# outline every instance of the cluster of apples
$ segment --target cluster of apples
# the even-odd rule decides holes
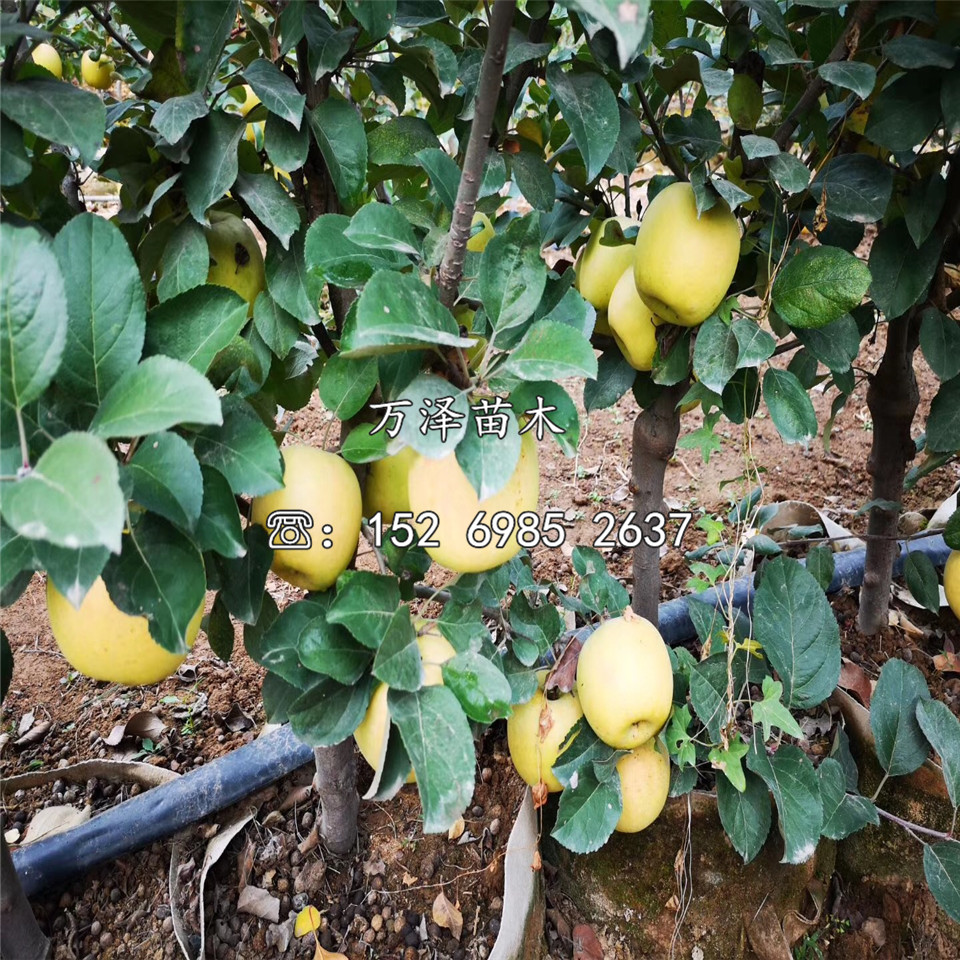
[[[656,327],[664,322],[692,328],[703,323],[721,303],[734,276],[739,256],[740,236],[737,220],[722,199],[698,217],[693,188],[688,182],[674,182],[659,192],[649,205],[641,222],[624,217],[607,218],[593,232],[575,266],[578,291],[598,312],[596,332],[613,336],[627,361],[638,371],[651,371],[657,347]],[[637,227],[635,240],[624,236]]]
[[[600,740],[616,749],[629,751],[617,763],[622,795],[622,812],[615,829],[624,833],[640,832],[658,817],[669,795],[670,761],[658,735],[671,713],[673,694],[673,676],[669,653],[655,625],[627,609],[622,617],[609,620],[590,635],[580,652],[574,689],[551,700],[543,688],[547,673],[541,673],[538,693],[527,703],[516,708],[507,722],[509,751],[516,769],[527,784],[556,793],[564,788],[551,769],[577,736],[568,736],[582,716]]]
[[[108,89],[113,81],[115,61],[104,52],[101,52],[98,58],[94,58],[92,52],[88,50],[83,53],[81,60],[81,74],[83,82],[89,87],[100,90]],[[31,53],[32,61],[45,69],[58,79],[62,79],[63,73],[62,61],[55,47],[48,43],[39,43]]]

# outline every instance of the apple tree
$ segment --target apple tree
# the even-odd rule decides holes
[[[406,2],[119,2],[32,4],[2,15],[0,343],[0,560],[4,604],[14,601],[38,570],[77,607],[99,577],[119,610],[146,618],[154,641],[169,652],[186,652],[188,623],[208,590],[215,593],[205,629],[216,654],[229,659],[239,623],[247,652],[265,667],[265,710],[315,748],[323,839],[336,853],[356,842],[356,771],[352,736],[384,683],[390,715],[369,797],[390,798],[415,771],[427,830],[446,830],[471,801],[477,732],[536,694],[538,668],[564,635],[563,608],[586,627],[631,605],[655,622],[660,580],[657,547],[636,547],[632,599],[592,548],[574,550],[578,596],[538,580],[529,552],[549,541],[544,515],[521,536],[517,515],[482,518],[467,534],[471,548],[502,539],[510,558],[480,570],[450,558],[454,576],[441,592],[422,583],[432,560],[426,519],[387,532],[368,515],[363,526],[379,571],[344,569],[334,583],[278,610],[264,584],[274,556],[267,530],[250,520],[251,501],[284,485],[284,424],[317,393],[340,437],[323,439],[366,480],[367,471],[407,447],[428,462],[453,454],[476,506],[507,490],[523,458],[524,437],[550,413],[538,441],[575,454],[581,424],[564,379],[582,378],[587,411],[608,407],[630,390],[643,409],[633,428],[633,510],[639,518],[662,511],[664,470],[678,443],[681,408],[699,402],[703,425],[679,442],[711,455],[722,418],[744,430],[743,496],[730,515],[737,542],[713,560],[731,578],[748,552],[765,558],[752,622],[690,606],[705,656],[675,652],[675,711],[667,730],[677,794],[714,781],[725,825],[747,860],[770,830],[770,791],[778,799],[789,860],[809,854],[818,838],[877,821],[845,759],[818,768],[782,734],[796,736],[791,710],[813,709],[831,694],[839,675],[839,634],[824,593],[832,571],[827,551],[807,570],[756,533],[766,509],[749,443],[750,420],[762,405],[786,443],[808,442],[820,432],[809,391],[832,390],[834,416],[866,375],[874,421],[873,496],[861,625],[869,633],[885,622],[890,568],[917,403],[911,361],[918,344],[942,384],[925,429],[925,470],[941,466],[959,449],[954,276],[958,221],[957,23],[927,4],[726,2]],[[636,371],[579,290],[571,260],[611,215],[637,218],[674,180],[690,184],[698,215],[732,211],[742,232],[733,281],[696,325],[660,324],[650,371]],[[582,724],[565,767],[557,833],[574,850],[596,849],[612,832],[623,799],[611,749]],[[879,697],[878,725],[896,708],[914,729],[913,751],[888,771],[900,774],[949,740],[950,722],[927,713],[917,694],[907,705]],[[956,844],[945,834],[929,846],[933,892],[955,917]],[[114,86],[98,93],[74,84],[84,47],[114,58]],[[426,685],[417,637],[435,628],[454,649],[438,685]],[[116,189],[120,208],[109,219],[87,211],[82,188],[90,171]],[[887,346],[879,369],[863,373],[856,359],[882,326]],[[419,596],[445,602],[434,628],[415,623],[408,603]],[[577,644],[570,643],[550,683],[566,690],[574,683]],[[53,44],[63,61],[60,78],[31,56],[40,43]],[[496,406],[507,423],[502,434],[484,436],[477,423]],[[789,766],[804,792],[786,797],[777,785]],[[917,560],[913,577],[924,594],[937,574]],[[393,433],[380,420],[402,403],[407,413]],[[613,243],[634,243],[643,224],[614,232]],[[254,225],[262,244],[218,224]],[[690,265],[693,283],[715,268],[710,260]],[[436,482],[425,493],[442,501],[449,489]]]

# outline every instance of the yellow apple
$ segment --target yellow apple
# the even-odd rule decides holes
[[[668,322],[690,327],[699,325],[711,315],[724,298],[735,273],[739,257],[740,237],[737,220],[722,199],[698,219],[692,185],[686,182],[675,182],[663,189],[648,206],[638,231],[634,269],[636,288],[653,313]]]
[[[83,53],[81,60],[81,74],[84,83],[95,89],[104,90],[108,88],[112,81],[112,75],[115,65],[114,60],[102,52],[99,59],[94,61],[89,50]]]
[[[390,717],[387,700],[389,687],[386,683],[380,683],[374,693],[364,718],[353,734],[361,754],[374,770],[378,769],[383,757],[390,724]],[[425,686],[443,685],[442,664],[456,655],[456,651],[435,626],[417,636],[423,668],[423,682]],[[408,784],[417,781],[412,769],[407,778]],[[418,630],[423,627],[424,621],[419,620],[414,623]]]
[[[607,336],[614,336],[609,323],[607,311],[597,311],[594,329],[594,333]]]
[[[405,447],[398,453],[370,463],[368,467],[363,496],[364,516],[369,518],[379,511],[384,525],[388,525],[392,522],[395,512],[410,511],[408,484],[409,472],[418,455],[412,447]]]
[[[615,828],[619,833],[634,833],[643,830],[658,817],[668,799],[670,780],[670,763],[668,754],[655,736],[620,759],[616,765],[620,776],[623,805],[621,816]]]
[[[256,298],[265,288],[265,277],[263,256],[256,238],[249,226],[240,218],[228,212],[214,210],[209,213],[210,226],[204,229],[208,245],[210,265],[206,282],[231,288],[248,302],[248,316],[252,316]]]
[[[533,117],[524,117],[517,122],[516,129],[518,135],[536,144],[541,147],[543,146],[543,137],[540,125]]]
[[[583,714],[575,692],[565,693],[552,700],[546,697],[543,688],[546,672],[540,674],[540,686],[531,700],[514,708],[507,722],[508,745],[511,758],[521,778],[532,787],[542,781],[551,793],[564,789],[552,771],[568,733]]]
[[[671,712],[673,692],[673,676],[668,650],[660,634],[651,622],[635,614],[628,608],[621,617],[607,621],[590,635],[581,650],[577,670],[577,691],[586,720],[600,739],[618,749],[633,749],[653,737],[663,726]]]
[[[295,586],[312,591],[326,590],[348,566],[357,548],[362,520],[362,498],[359,484],[351,467],[340,456],[303,445],[287,447],[283,450],[284,467],[283,488],[253,499],[250,520],[266,528],[268,516],[276,510],[305,511],[312,521],[309,548],[275,549],[272,569],[276,574]]]
[[[622,274],[634,261],[634,240],[623,240],[620,232],[638,225],[637,221],[624,217],[613,217],[603,221],[591,234],[575,265],[576,287],[584,298],[598,311],[607,310],[613,290]]]
[[[248,114],[261,103],[260,99],[249,85],[243,85],[242,90],[244,94],[244,98],[239,105],[239,113],[244,117]]]
[[[133,686],[154,684],[173,674],[185,659],[186,654],[174,654],[161,647],[150,634],[147,617],[127,615],[112,602],[103,579],[98,578],[87,593],[78,609],[47,579],[47,608],[51,630],[63,655],[74,669],[93,679]],[[186,630],[187,646],[192,648],[198,633],[203,613],[202,601]]]
[[[45,69],[59,79],[62,79],[62,61],[56,49],[50,43],[40,43],[33,50],[31,54],[32,61]]]
[[[949,605],[955,616],[960,618],[960,551],[955,550],[950,553],[944,569],[943,580],[944,591]]]
[[[416,517],[423,511],[433,511],[440,521],[430,540],[440,545],[424,547],[433,560],[450,570],[460,573],[480,572],[492,569],[510,560],[521,549],[514,532],[502,547],[498,545],[499,536],[495,533],[487,547],[472,546],[467,539],[467,529],[480,511],[486,512],[482,523],[488,527],[494,514],[504,510],[516,517],[523,512],[536,510],[539,496],[539,472],[537,448],[533,431],[528,431],[521,439],[521,453],[513,474],[503,489],[494,495],[481,501],[452,453],[440,459],[418,458],[409,472],[410,508]],[[428,525],[419,525],[421,536],[428,531]]]
[[[471,231],[478,223],[483,225],[480,232],[471,235],[467,242],[466,247],[468,251],[475,252],[483,252],[490,240],[495,234],[494,228],[488,216],[484,213],[479,211],[474,214],[471,225]]]
[[[607,316],[612,334],[628,363],[637,371],[651,371],[657,348],[656,329],[652,312],[637,293],[632,266],[626,268],[616,285],[611,296]]]

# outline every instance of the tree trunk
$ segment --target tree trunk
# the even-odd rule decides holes
[[[38,926],[31,907],[22,890],[6,840],[0,838],[0,903],[0,959],[5,960],[46,960],[51,956],[50,943]]]
[[[314,779],[314,786],[320,805],[320,833],[328,849],[334,854],[343,855],[350,853],[356,843],[359,797],[356,786],[356,764],[353,739],[349,738],[336,746],[314,749],[316,771]]]
[[[666,467],[674,453],[680,426],[680,415],[678,404],[687,389],[687,381],[662,389],[653,405],[639,414],[634,424],[632,444],[632,477],[631,484],[636,523],[649,532],[651,525],[644,522],[649,513],[664,513],[663,486]],[[643,543],[634,550],[632,610],[657,625],[660,594],[660,549]]]
[[[906,468],[917,452],[911,436],[911,428],[919,401],[919,392],[913,369],[913,355],[917,345],[916,310],[887,323],[887,338],[883,359],[868,388],[867,401],[873,423],[873,442],[867,468],[873,479],[872,499],[901,503],[903,487]],[[897,532],[900,508],[891,509],[875,506],[870,510],[864,576],[860,593],[859,628],[864,635],[875,635],[887,625],[893,564],[898,554]]]

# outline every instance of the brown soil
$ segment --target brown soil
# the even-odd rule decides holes
[[[309,866],[326,863],[321,882],[309,899],[324,912],[327,926],[322,945],[354,957],[486,957],[498,927],[500,859],[520,793],[496,730],[483,747],[477,770],[489,769],[489,784],[481,779],[465,827],[477,841],[463,844],[421,834],[414,788],[386,805],[362,804],[361,840],[356,858],[325,861],[319,847],[303,855],[296,848],[313,828],[313,804],[308,802],[280,814],[278,805],[298,785],[310,781],[307,767],[260,797],[258,817],[231,846],[208,878],[207,955],[219,959],[310,956],[309,937],[281,952],[266,943],[273,924],[236,911],[242,852],[250,841],[255,854],[249,882],[281,898],[281,922],[295,905],[297,877]],[[2,776],[65,766],[89,758],[131,756],[183,773],[249,741],[265,722],[259,691],[264,671],[245,655],[239,631],[231,663],[219,661],[202,635],[185,665],[190,669],[151,688],[125,689],[76,676],[59,655],[46,619],[42,582],[39,575],[17,603],[3,611],[3,626],[16,655],[13,682],[2,708]],[[172,841],[168,840],[91,872],[70,886],[36,898],[35,909],[62,958],[158,958],[179,955],[171,931],[168,877]],[[638,407],[629,394],[613,408],[584,417],[581,444],[575,460],[565,459],[553,443],[541,446],[541,509],[565,510],[569,532],[563,549],[534,551],[535,575],[575,587],[570,551],[575,544],[592,544],[600,529],[591,522],[598,510],[609,510],[621,519],[630,508],[628,491],[630,432]],[[866,466],[872,430],[863,381],[836,421],[829,456],[818,439],[807,449],[782,443],[771,423],[760,415],[751,425],[752,452],[765,472],[766,500],[799,499],[810,501],[852,531],[861,532],[866,521],[855,513],[871,496]],[[936,672],[932,657],[960,640],[960,628],[948,610],[938,619],[896,602],[918,632],[892,627],[884,636],[868,640],[856,633],[856,598],[846,595],[836,600],[846,656],[858,661],[872,678],[890,655],[909,659],[922,669],[935,695],[960,712],[960,677]],[[704,465],[697,451],[681,451],[667,469],[665,493],[670,507],[720,517],[747,491],[741,483],[720,484],[743,473],[743,433],[727,424],[722,449]],[[43,805],[91,802],[95,812],[128,796],[131,788],[102,782],[75,789],[61,783],[4,798],[4,830],[23,825]],[[137,742],[112,749],[102,741],[114,727],[142,709],[156,712],[166,727],[148,752]],[[690,571],[682,553],[703,540],[692,524],[680,548],[671,547],[662,559],[665,600],[685,593]],[[956,463],[923,480],[904,500],[908,510],[937,507],[960,479]],[[293,416],[290,431],[307,442],[335,441],[328,414],[317,404]],[[440,888],[463,911],[464,931],[459,943],[431,924],[430,907]],[[24,716],[52,723],[41,742],[20,751],[13,748]],[[918,424],[924,420],[938,383],[918,354],[916,365],[922,400]],[[569,925],[551,921],[550,954],[570,956]],[[606,551],[610,570],[630,585],[630,554]],[[209,822],[190,834],[186,859],[203,862],[199,835],[209,836]],[[858,361],[865,372],[875,369],[882,352],[882,335]],[[231,732],[224,718],[237,708],[251,719],[250,729]],[[270,588],[282,606],[298,593],[271,577]],[[828,417],[832,393],[813,394],[820,423]],[[702,415],[696,410],[684,419],[684,435],[699,427]],[[427,580],[440,586],[444,572],[434,567]],[[424,914],[427,940],[419,938]],[[374,564],[367,552],[359,565]],[[272,859],[257,857],[269,848]]]

